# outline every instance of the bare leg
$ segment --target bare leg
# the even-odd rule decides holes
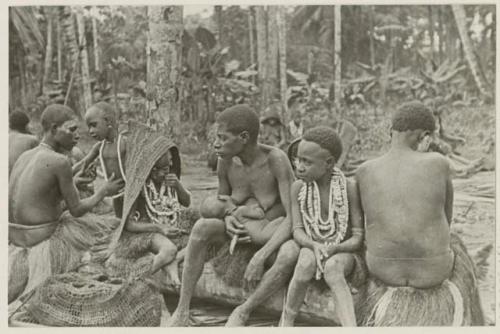
[[[282,245],[278,252],[276,260],[272,266],[264,275],[260,283],[254,293],[241,305],[235,308],[235,309],[231,314],[226,324],[226,327],[244,326],[249,317],[251,312],[258,306],[260,305],[270,296],[285,285],[293,271],[299,254],[299,247],[293,240],[289,240]]]
[[[151,274],[157,273],[157,271],[173,261],[176,257],[177,249],[175,245],[166,237],[160,234],[154,234],[152,241],[152,252],[156,254],[154,258],[151,270]]]
[[[354,258],[352,254],[346,253],[337,253],[328,259],[325,265],[325,272],[324,277],[326,282],[332,291],[334,296],[335,308],[338,318],[342,326],[356,326],[356,319],[354,310],[353,299],[348,285],[345,278],[354,269]]]
[[[193,228],[186,248],[179,303],[174,313],[167,323],[167,326],[174,327],[187,326],[189,318],[189,311],[190,303],[194,289],[202,273],[205,260],[204,254],[205,254],[209,245],[217,241],[225,239],[225,226],[223,220],[213,219],[202,219],[196,222]]]
[[[302,248],[300,251],[299,258],[291,281],[289,286],[286,300],[286,304],[283,311],[281,321],[280,323],[281,327],[293,327],[295,319],[304,300],[309,284],[313,277],[316,271],[316,260],[313,251],[307,248]]]
[[[179,277],[179,272],[178,268],[180,261],[181,263],[184,259],[185,253],[186,248],[183,248],[183,249],[177,252],[177,254],[172,262],[171,262],[165,267],[165,271],[173,284],[178,289],[180,288],[181,284]]]

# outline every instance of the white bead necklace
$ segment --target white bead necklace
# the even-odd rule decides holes
[[[146,203],[146,212],[148,216],[153,223],[171,225],[177,220],[180,208],[176,191],[170,187],[166,186],[164,182],[161,185],[159,193],[153,183],[150,179],[143,187],[143,193]]]
[[[347,230],[348,216],[348,202],[345,176],[338,168],[334,168],[330,184],[330,188],[328,214],[326,221],[321,218],[321,200],[318,186],[315,181],[304,184],[300,190],[298,198],[304,227],[307,234],[314,240],[328,245],[340,243],[344,238]]]

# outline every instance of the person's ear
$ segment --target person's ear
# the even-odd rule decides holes
[[[249,131],[242,131],[239,136],[240,136],[240,138],[245,142],[243,143],[247,143],[249,141],[250,137],[249,133],[247,132]]]
[[[55,135],[55,133],[56,133],[59,126],[56,123],[52,123],[51,128],[50,126],[50,130],[51,134]]]
[[[334,156],[331,156],[326,159],[326,163],[327,163],[329,167],[333,168],[335,166],[336,162],[336,160]]]

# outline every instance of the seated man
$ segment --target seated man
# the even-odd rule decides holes
[[[77,132],[78,126],[71,109],[62,105],[49,105],[42,114],[41,121],[44,132],[42,143],[37,147],[26,152],[20,156],[9,178],[9,251],[9,302],[17,298],[23,291],[27,292],[54,273],[61,273],[72,269],[79,264],[81,257],[96,241],[97,235],[107,232],[107,226],[99,226],[98,223],[81,221],[74,218],[84,215],[106,196],[115,194],[122,184],[113,177],[89,198],[81,200],[76,189],[69,159],[60,152],[71,150],[79,138]],[[62,212],[62,201],[65,202],[71,216]]]
[[[281,103],[277,102],[267,107],[262,118],[261,123],[262,124],[260,137],[262,143],[271,146],[283,149],[285,148],[287,140],[286,129],[281,120],[281,115],[280,117],[282,106],[281,108]]]
[[[294,241],[283,243],[291,238],[290,213],[290,187],[293,177],[291,166],[284,152],[279,149],[257,143],[259,124],[258,116],[248,105],[237,105],[222,111],[217,120],[218,125],[217,138],[214,146],[220,158],[218,165],[219,195],[229,195],[236,205],[242,205],[250,198],[254,198],[261,206],[269,223],[261,228],[266,231],[266,239],[258,241],[254,240],[249,230],[232,215],[226,215],[224,219],[200,219],[195,225],[190,236],[186,252],[179,303],[169,322],[170,326],[184,326],[188,323],[190,302],[196,285],[202,273],[205,258],[199,254],[206,254],[209,245],[224,242],[238,234],[240,243],[253,243],[261,248],[253,255],[246,269],[244,279],[249,289],[256,288],[244,303],[236,308],[231,315],[226,326],[242,326],[256,307],[260,305],[274,292],[283,287],[290,277],[298,255],[298,248]],[[277,250],[276,259],[269,270],[262,276],[265,264]]]
[[[449,163],[444,157],[436,153],[417,152],[418,143],[435,130],[435,123],[431,111],[420,102],[411,102],[402,105],[392,119],[391,147],[386,154],[363,164],[356,173],[362,207],[366,221],[366,260],[369,273],[375,280],[368,288],[364,324],[379,326],[458,325],[479,325],[485,323],[480,305],[473,265],[464,247],[458,239],[449,233],[452,220],[453,194]]]
[[[177,148],[171,141],[157,133],[153,133],[143,125],[133,122],[130,126],[130,134],[135,144],[129,151],[128,165],[131,175],[130,184],[125,193],[126,203],[131,205],[126,205],[120,228],[115,232],[115,236],[110,247],[114,256],[107,263],[112,266],[115,259],[127,259],[136,260],[150,253],[155,254],[150,267],[144,274],[151,275],[163,268],[167,275],[167,280],[175,285],[180,285],[178,274],[178,264],[184,253],[177,250],[185,246],[179,244],[181,236],[189,233],[189,228],[183,228],[181,220],[185,220],[180,206],[188,207],[190,203],[190,194],[184,187],[180,181],[180,159]]]
[[[34,136],[30,134],[27,128],[30,120],[26,114],[22,112],[12,112],[9,116],[9,175],[15,163],[21,154],[30,149],[36,147],[39,143],[38,139]]]

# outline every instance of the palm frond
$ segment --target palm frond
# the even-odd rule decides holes
[[[21,42],[25,48],[34,50],[35,51],[43,50],[45,43],[39,24],[34,11],[32,7],[10,7],[10,13],[9,17],[19,37]]]

